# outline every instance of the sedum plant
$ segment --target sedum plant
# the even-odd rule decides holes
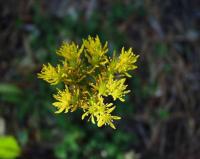
[[[60,83],[64,83],[64,90],[57,89],[57,94],[52,95],[56,100],[53,104],[58,110],[54,113],[69,112],[73,112],[80,108],[83,111],[82,120],[86,118],[94,124],[100,127],[104,125],[108,125],[115,129],[115,126],[112,121],[121,119],[121,117],[112,114],[116,107],[111,103],[105,102],[106,98],[110,96],[112,97],[114,101],[118,99],[123,102],[125,101],[124,96],[131,91],[127,89],[127,85],[125,84],[126,78],[132,76],[128,73],[138,67],[135,64],[139,56],[133,53],[132,48],[125,50],[123,46],[122,50],[118,58],[115,53],[114,53],[112,58],[107,56],[108,48],[108,43],[102,44],[98,36],[94,37],[89,36],[87,39],[83,39],[83,43],[80,46],[72,42],[71,43],[63,42],[60,48],[56,52],[57,55],[61,57],[61,61],[55,66],[51,65],[50,63],[43,65],[42,69],[40,73],[38,73],[38,78],[40,78],[52,85],[56,85]]]

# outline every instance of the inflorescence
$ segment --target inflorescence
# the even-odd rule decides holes
[[[121,119],[121,117],[112,115],[110,114],[117,108],[111,103],[106,103],[105,100],[106,97],[112,96],[114,101],[118,99],[123,102],[125,101],[124,96],[131,91],[127,89],[127,85],[125,84],[126,78],[132,76],[128,73],[138,67],[135,64],[139,56],[134,54],[131,47],[126,51],[123,46],[122,50],[118,58],[115,53],[114,53],[112,58],[107,56],[108,48],[108,43],[102,44],[98,36],[94,38],[89,36],[87,39],[83,39],[82,45],[80,46],[72,42],[71,43],[63,42],[60,48],[55,53],[62,58],[61,62],[55,66],[53,66],[49,63],[43,66],[41,71],[38,75],[38,77],[44,80],[52,85],[56,85],[60,83],[64,83],[64,90],[57,89],[57,94],[52,96],[57,100],[53,104],[58,110],[54,113],[69,112],[73,112],[81,108],[83,112],[82,116],[82,120],[86,118],[94,124],[100,127],[107,124],[108,125],[115,129],[115,126],[112,121]]]

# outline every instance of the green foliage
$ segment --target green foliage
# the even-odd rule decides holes
[[[83,132],[79,130],[80,129],[74,127],[73,130],[69,131],[69,133],[64,134],[63,139],[59,144],[57,144],[54,150],[55,156],[59,158],[60,159],[73,158],[77,158],[79,154],[77,152],[81,151],[81,150],[78,143],[81,138],[82,140],[83,136]],[[73,157],[69,155],[70,153],[74,154]]]
[[[0,158],[5,159],[14,159],[20,155],[20,148],[15,138],[11,136],[0,136]]]
[[[0,83],[0,97],[1,95],[0,99],[3,101],[9,102],[11,103],[15,103],[19,102],[20,98],[22,94],[22,92],[20,88],[19,88],[15,85],[7,83]]]

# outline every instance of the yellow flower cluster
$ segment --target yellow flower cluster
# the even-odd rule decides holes
[[[119,58],[115,55],[111,58],[107,56],[108,48],[107,42],[103,45],[98,36],[94,37],[89,36],[87,39],[83,39],[83,43],[80,47],[74,43],[68,43],[64,42],[61,46],[56,52],[58,56],[62,57],[61,62],[55,66],[50,65],[52,64],[43,65],[42,69],[40,73],[38,73],[38,77],[53,85],[60,83],[64,83],[65,87],[62,91],[58,89],[58,93],[52,96],[57,100],[53,104],[57,109],[56,113],[67,112],[71,111],[72,112],[78,109],[82,109],[83,112],[82,119],[88,118],[88,120],[100,127],[104,125],[108,125],[115,129],[115,126],[112,121],[122,119],[118,116],[114,116],[111,114],[115,109],[117,107],[112,104],[114,103],[106,103],[105,98],[111,95],[114,101],[118,99],[123,102],[125,101],[124,96],[131,91],[130,90],[126,90],[127,86],[125,83],[126,77],[130,77],[132,76],[128,73],[138,67],[135,64],[139,56],[133,53],[131,48],[126,51],[123,47]]]

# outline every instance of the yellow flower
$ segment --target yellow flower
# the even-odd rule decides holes
[[[97,120],[94,118],[97,118],[99,114],[99,111],[102,111],[102,108],[104,108],[102,101],[104,99],[100,99],[93,97],[91,97],[87,103],[88,106],[85,112],[82,116],[82,120],[87,116],[89,115],[89,119],[87,120],[91,120],[93,124],[95,124],[95,120]]]
[[[116,129],[115,125],[113,124],[113,120],[119,120],[122,118],[118,116],[112,116],[111,114],[107,113],[103,113],[103,114],[99,116],[98,122],[97,126],[98,124],[98,127],[102,127],[102,126],[107,124],[113,128],[114,129]]]
[[[103,46],[98,36],[95,37],[97,38],[93,38],[89,36],[87,40],[85,40],[84,38],[83,43],[87,51],[85,53],[87,54],[85,54],[88,59],[89,63],[90,63],[95,66],[98,66],[100,64],[106,64],[104,63],[108,62],[107,57],[104,55],[107,53],[108,49],[107,42]]]
[[[89,119],[87,120],[91,120],[94,125],[95,123],[95,118],[97,115],[98,105],[93,105],[91,106],[90,106],[86,112],[82,115],[82,120],[87,116],[89,115]]]
[[[107,124],[113,128],[114,129],[116,129],[113,123],[114,120],[119,120],[122,118],[118,116],[113,116],[109,113],[113,112],[116,107],[112,105],[114,104],[110,103],[109,104],[105,104],[105,105],[103,110],[99,112],[99,114],[97,118],[98,123],[97,124],[98,127],[102,127],[102,126]],[[103,103],[103,100],[102,101]]]
[[[131,48],[127,51],[124,50],[124,46],[121,51],[121,53],[119,57],[119,58],[116,63],[115,70],[117,70],[118,73],[124,73],[126,76],[131,77],[131,75],[127,73],[127,71],[136,69],[138,67],[135,64],[135,63],[137,60],[139,56],[134,54],[132,51],[132,48]]]
[[[82,52],[83,52],[84,46],[83,44],[79,49],[79,46],[72,42],[73,43],[69,43],[63,42],[61,46],[57,51],[56,53],[60,56],[64,57],[71,67],[77,67],[79,66],[81,61],[80,57]]]
[[[54,112],[56,113],[60,113],[64,111],[65,111],[66,114],[69,110],[70,108],[71,110],[71,101],[72,97],[71,93],[70,93],[68,88],[66,87],[63,91],[60,90],[59,89],[57,94],[53,96],[57,101],[58,99],[58,101],[53,103],[54,106],[58,108],[58,111]]]
[[[106,78],[103,78],[102,75],[99,75],[95,82],[95,85],[93,82],[91,85],[94,89],[98,91],[99,95],[107,96],[108,94],[107,88],[106,85],[106,80],[107,82]]]
[[[46,81],[52,85],[56,85],[57,84],[61,81],[62,77],[63,73],[62,75],[62,70],[60,65],[56,66],[58,67],[53,67],[52,65],[48,63],[48,65],[43,65],[41,72],[42,73],[38,73],[38,78],[40,78]]]
[[[125,95],[130,92],[130,90],[126,90],[127,86],[128,85],[124,85],[125,80],[126,80],[125,78],[118,80],[114,80],[112,76],[110,76],[108,82],[106,86],[109,92],[109,96],[110,95],[112,96],[114,100],[118,99],[122,101],[123,102],[125,101],[124,98]]]
[[[87,116],[89,116],[88,120],[91,120],[93,124],[95,124],[97,120],[97,124],[99,128],[100,127],[107,124],[113,128],[114,130],[115,128],[115,127],[113,123],[113,120],[117,120],[121,119],[121,118],[117,116],[113,116],[110,114],[115,108],[112,103],[105,104],[103,100],[103,97],[99,96],[96,99],[92,98],[90,99],[88,105],[89,103],[87,110],[85,112],[82,116],[82,120]]]
[[[120,57],[116,57],[115,51],[113,57],[109,57],[107,54],[108,50],[108,46],[107,42],[103,45],[98,36],[94,37],[89,36],[87,39],[83,39],[82,45],[78,45],[72,42],[68,43],[64,42],[61,46],[56,52],[57,55],[63,57],[55,67],[48,63],[47,65],[43,65],[42,69],[40,73],[38,73],[38,77],[46,81],[52,85],[60,83],[65,86],[65,90],[58,90],[57,94],[53,95],[56,100],[53,104],[57,109],[56,113],[66,112],[73,112],[80,108],[83,112],[82,119],[88,118],[88,120],[100,127],[104,125],[108,125],[114,129],[115,129],[114,120],[118,120],[122,118],[112,114],[116,107],[112,103],[106,103],[104,99],[108,96],[112,96],[114,101],[118,99],[123,102],[125,101],[124,96],[131,91],[127,89],[127,85],[125,85],[125,76],[130,77],[128,71],[133,70],[138,66],[134,65],[137,60],[138,56],[133,53],[131,48],[126,51],[122,47]]]

